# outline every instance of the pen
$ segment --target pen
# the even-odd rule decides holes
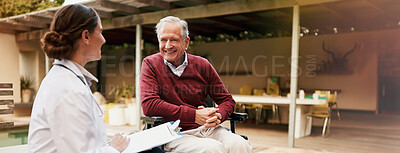
[[[125,132],[121,132],[118,134],[122,136],[124,133]],[[110,143],[112,139],[108,141],[107,144],[109,144]]]

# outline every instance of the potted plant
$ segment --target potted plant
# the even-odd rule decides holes
[[[32,87],[33,83],[34,85],[34,80],[32,78],[25,76],[24,76],[20,78],[21,92],[21,99],[22,103],[27,103],[31,102],[31,99],[33,95],[34,91],[34,89]]]
[[[124,101],[125,104],[131,104],[133,100],[134,99],[132,99],[135,92],[135,88],[131,85],[126,84],[124,80],[122,83],[122,87],[117,88],[119,87],[118,86],[113,88],[109,93],[109,95],[115,94],[114,95],[114,100],[115,102]]]
[[[125,117],[126,123],[130,124],[131,125],[136,125],[137,121],[139,118],[137,112],[137,108],[136,101],[134,98],[135,88],[131,85],[126,84],[124,80],[122,83],[122,87],[118,87],[118,86],[112,89],[109,93],[109,95],[115,94],[114,95],[114,102],[116,102],[117,103],[122,101],[126,105],[125,112]],[[111,106],[108,107],[110,108],[117,105],[115,104],[107,104]],[[109,117],[110,115],[112,116],[111,112],[109,112]],[[109,121],[112,120],[111,118]]]

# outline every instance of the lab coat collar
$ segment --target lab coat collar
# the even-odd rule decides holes
[[[99,82],[97,81],[99,80],[95,77],[83,67],[80,65],[70,60],[65,59],[59,60],[55,59],[53,65],[56,64],[60,64],[65,66],[72,70],[75,74],[82,78],[85,78],[86,82],[90,84],[89,85],[90,87],[91,81]]]

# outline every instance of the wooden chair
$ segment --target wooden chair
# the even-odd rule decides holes
[[[339,120],[341,120],[340,112],[339,111],[336,98],[337,98],[337,91],[333,91],[333,93],[332,95],[332,91],[320,90],[316,90],[316,93],[319,93],[323,95],[329,95],[329,97],[327,97],[329,105],[329,106],[331,109],[332,111],[333,109],[334,104],[336,107],[336,113]]]
[[[331,108],[329,102],[325,104],[315,105],[313,105],[313,109],[312,113],[306,115],[309,117],[319,118],[324,119],[324,123],[322,132],[322,136],[325,137],[328,135],[329,135],[330,126],[331,116]],[[328,101],[331,96],[330,91],[320,91],[318,90],[314,92],[322,96],[325,96]]]
[[[331,108],[335,105],[336,107],[336,113],[339,120],[341,120],[340,112],[339,111],[337,102],[336,98],[337,100],[337,91],[334,91],[332,95],[331,93],[329,100],[328,101]]]
[[[249,115],[254,117],[256,117],[251,119],[255,119],[256,123],[257,124],[258,124],[260,119],[258,118],[261,116],[262,105],[254,104],[250,104],[236,103],[236,108],[240,109],[237,111],[242,112],[246,112],[246,110],[253,110],[255,115]],[[240,95],[253,95],[253,87],[247,84],[245,84],[241,86],[240,91]],[[249,112],[249,114],[253,114],[251,113]],[[259,113],[260,115],[258,115]]]
[[[252,95],[252,86],[245,84],[241,86],[240,91],[240,95]],[[243,112],[241,113],[245,112],[246,109],[255,109],[253,108],[252,107],[252,106],[248,104],[236,103],[236,107],[238,112]]]
[[[240,91],[240,95],[252,95],[252,88],[253,90],[252,86],[248,85],[249,84],[245,84],[241,86]]]
[[[0,96],[12,96],[13,94],[13,84],[11,83],[0,83]],[[0,129],[12,128],[14,126],[14,122],[10,122],[4,121],[4,122],[0,120]],[[1,99],[0,100],[0,105],[13,105],[14,103],[13,99],[7,98],[3,98]],[[0,109],[0,115],[5,114],[12,114],[14,113],[13,109]]]
[[[263,110],[267,110],[272,111],[273,119],[274,120],[278,119],[280,124],[281,122],[281,121],[279,113],[278,105],[272,104],[253,104],[253,107],[256,107],[256,115],[257,113],[256,120],[256,124],[259,124],[262,119]],[[253,89],[253,94],[259,96],[261,96],[265,94],[266,93],[264,89]],[[269,117],[267,113],[265,118]],[[273,122],[272,124],[274,124]]]

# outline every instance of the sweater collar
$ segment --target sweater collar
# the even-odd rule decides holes
[[[163,58],[165,65],[167,65],[170,69],[176,76],[180,77],[187,66],[188,65],[187,54],[185,51],[184,56],[184,62],[180,65],[176,67],[174,65]]]

